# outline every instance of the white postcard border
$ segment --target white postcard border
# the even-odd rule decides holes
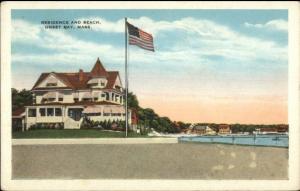
[[[299,173],[300,169],[299,164],[299,143],[300,138],[299,129],[299,110],[300,106],[299,101],[299,33],[299,4],[296,2],[87,2],[5,2],[1,4],[1,189],[8,190],[90,190],[204,190],[221,190],[225,189],[236,190],[259,190],[257,189],[278,190],[288,189],[290,190],[299,189]],[[11,48],[11,9],[62,9],[67,9],[165,9],[288,9],[289,13],[289,46],[289,90],[288,105],[290,134],[289,163],[289,180],[131,180],[106,180],[102,179],[88,180],[11,180],[11,159],[12,153],[11,148],[12,144],[11,135],[11,97],[10,93],[11,83],[11,70],[10,66],[11,60],[11,56],[10,52]]]

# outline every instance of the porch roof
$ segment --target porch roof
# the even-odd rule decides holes
[[[12,117],[15,118],[20,118],[24,116],[25,116],[25,109],[23,106],[22,108],[18,108],[13,111],[12,112]]]
[[[125,111],[124,107],[120,106],[105,106],[103,110],[104,113],[125,113]]]
[[[87,107],[83,110],[83,113],[101,113],[102,112],[102,108],[101,107],[89,106]]]
[[[29,105],[26,106],[85,106],[102,105],[115,105],[123,107],[121,106],[123,105],[118,104],[105,101],[94,102],[90,101],[79,101],[81,102],[67,103],[55,102],[39,104]]]

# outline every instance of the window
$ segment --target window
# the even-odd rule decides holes
[[[46,111],[45,113],[45,108],[41,108],[39,109],[40,115],[41,116],[45,116],[46,114],[45,115]]]
[[[103,98],[106,97],[106,94],[101,94],[101,98],[102,96]]]
[[[68,112],[68,116],[72,118],[73,117],[73,113],[74,113],[72,109],[69,109]]]
[[[47,108],[47,116],[54,116],[54,109],[52,108]]]
[[[83,98],[82,101],[92,101],[92,98]]]
[[[48,98],[47,100],[48,102],[52,102],[55,101],[55,98]]]
[[[115,88],[120,91],[121,91],[121,87],[117,85],[116,84]]]
[[[88,116],[101,116],[101,113],[87,113],[89,114],[85,114]]]
[[[116,94],[112,93],[112,101],[116,100],[115,99],[115,95]]]
[[[57,83],[47,83],[46,86],[48,87],[52,87],[57,86]]]
[[[28,109],[28,117],[36,117],[36,109]]]
[[[101,85],[102,87],[106,85],[105,84],[104,82],[101,82]]]
[[[96,97],[95,96],[94,101],[98,101],[98,97]]]
[[[62,116],[62,112],[61,108],[55,108],[55,116]]]
[[[74,102],[78,102],[80,100],[78,98],[74,98]]]
[[[58,98],[58,101],[63,101],[63,98]]]
[[[111,114],[109,113],[104,113],[103,116],[109,116]]]

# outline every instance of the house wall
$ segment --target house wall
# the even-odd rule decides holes
[[[222,128],[220,129],[219,130],[219,134],[230,134],[231,132],[229,128],[228,129],[226,128],[227,129]]]
[[[73,96],[73,92],[71,91],[61,91],[60,94],[61,92],[64,96],[63,97],[63,103],[73,103],[74,101]],[[58,100],[58,98],[55,99]]]
[[[58,123],[63,122],[65,117],[64,114],[65,112],[65,108],[61,106],[38,106],[36,107],[27,107],[26,110],[26,122],[30,124],[43,123]],[[47,108],[53,108],[55,111],[55,108],[60,108],[62,111],[62,116],[47,116]],[[36,117],[29,117],[28,114],[28,109],[36,109]],[[46,116],[41,116],[40,112],[40,108],[45,108],[46,110]]]
[[[71,128],[71,126],[75,126],[76,124],[76,128],[80,128],[80,123],[81,125],[82,120],[76,122],[71,118],[68,115],[68,109],[71,108],[83,108],[83,106],[30,106],[26,107],[26,113],[25,117],[26,129],[27,129],[32,125],[39,123],[64,123],[66,127]],[[103,115],[103,110],[102,108],[101,116],[88,116],[91,120],[95,121],[99,121],[110,120],[110,121],[117,120],[125,120],[125,117],[122,113],[121,116],[112,116],[111,113],[108,117]],[[47,116],[47,108],[61,108],[62,112],[62,116]],[[28,110],[30,109],[36,109],[36,117],[29,117],[28,114]],[[46,116],[41,116],[40,112],[40,108],[45,108],[46,110]],[[128,123],[131,124],[131,112],[129,109]]]

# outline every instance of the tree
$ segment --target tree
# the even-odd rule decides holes
[[[31,105],[33,102],[33,98],[32,93],[28,90],[24,89],[20,91],[14,88],[11,89],[12,93],[12,109],[13,111],[19,108],[21,108],[27,105]]]
[[[153,109],[149,108],[143,108],[139,106],[139,102],[138,101],[137,96],[131,92],[129,93],[128,94],[128,107],[132,109],[136,109],[139,121],[139,126],[141,126],[141,125],[145,128],[152,128],[159,132],[163,132],[174,133],[180,132],[181,127],[182,128],[188,128],[190,125],[190,123],[186,123],[181,122],[179,127],[177,123],[173,122],[167,117],[160,117]]]
[[[131,92],[129,92],[128,95],[128,101],[127,103],[129,108],[139,109],[139,103],[137,99],[136,95],[135,95]]]

